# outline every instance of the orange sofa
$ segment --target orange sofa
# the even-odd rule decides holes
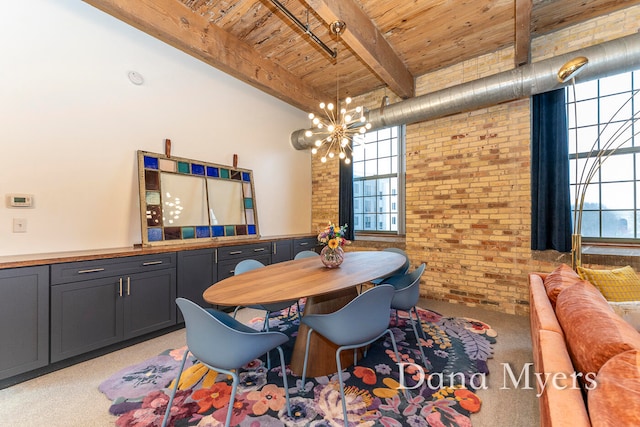
[[[531,335],[540,412],[540,426],[640,426],[640,334],[613,311],[600,292],[588,282],[584,281],[569,267],[563,264],[549,274],[529,273],[530,313]]]

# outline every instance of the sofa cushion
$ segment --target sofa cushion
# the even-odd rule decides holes
[[[608,301],[640,301],[640,278],[630,266],[620,268],[611,270],[597,270],[580,267],[577,268],[580,277],[596,286]]]
[[[561,264],[552,272],[548,274],[544,280],[544,284],[547,294],[552,306],[555,307],[556,301],[558,296],[561,291],[581,280],[577,273],[569,266],[565,264]]]
[[[613,311],[601,294],[589,282],[579,282],[561,292],[557,298],[556,313],[559,322],[564,332],[569,352],[576,370],[584,375],[588,374],[593,375],[599,371],[602,365],[612,357],[625,351],[633,349],[640,349],[640,334],[630,325],[617,315]]]
[[[536,381],[539,396],[540,418],[540,427],[585,427],[590,425],[581,389],[572,376],[574,369],[562,335],[552,331],[541,330],[537,333],[541,351],[536,364],[536,374],[542,376],[540,381]],[[540,385],[541,380],[545,385],[543,390]]]
[[[596,427],[612,426],[640,426],[640,350],[631,350],[615,356],[605,363],[596,377],[596,386],[588,392],[588,406],[592,425]]]

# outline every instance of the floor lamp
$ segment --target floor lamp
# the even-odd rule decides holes
[[[582,225],[582,216],[587,188],[604,162],[622,146],[638,134],[640,130],[627,138],[622,138],[625,133],[640,117],[640,110],[629,119],[625,120],[609,139],[596,150],[601,142],[600,138],[619,112],[629,103],[640,90],[635,90],[623,105],[618,109],[601,129],[590,149],[579,177],[578,170],[576,166],[576,185],[574,203],[573,232],[572,237],[572,267],[575,271],[581,265],[582,245],[581,229]],[[585,57],[577,57],[562,65],[557,74],[558,80],[563,83],[570,80],[573,91],[576,156],[578,152],[577,115],[577,104],[575,88],[575,77],[587,64],[589,60]],[[590,165],[590,159],[594,160]]]

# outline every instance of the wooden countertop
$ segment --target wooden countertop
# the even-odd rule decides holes
[[[266,236],[252,239],[210,240],[204,243],[197,243],[189,244],[183,243],[146,247],[129,247],[86,250],[18,255],[0,256],[0,269],[45,265],[70,262],[114,258],[152,254],[211,248],[267,242],[291,239],[316,237],[311,234],[302,234],[300,235]]]

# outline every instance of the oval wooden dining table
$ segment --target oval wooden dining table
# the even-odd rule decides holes
[[[303,314],[331,313],[338,310],[357,296],[357,286],[377,278],[388,276],[399,270],[405,264],[405,257],[397,253],[384,251],[356,251],[345,253],[344,262],[337,268],[332,269],[326,268],[318,257],[305,258],[273,264],[230,277],[212,285],[203,294],[204,300],[211,304],[227,306],[245,306],[274,303],[302,298],[307,298]],[[307,371],[309,376],[329,375],[337,371],[335,356],[337,346],[315,332],[311,338],[309,359]],[[302,374],[307,333],[307,326],[301,323],[295,343],[291,361],[291,370],[298,375]],[[354,360],[351,352],[343,352],[343,366],[349,366]]]

